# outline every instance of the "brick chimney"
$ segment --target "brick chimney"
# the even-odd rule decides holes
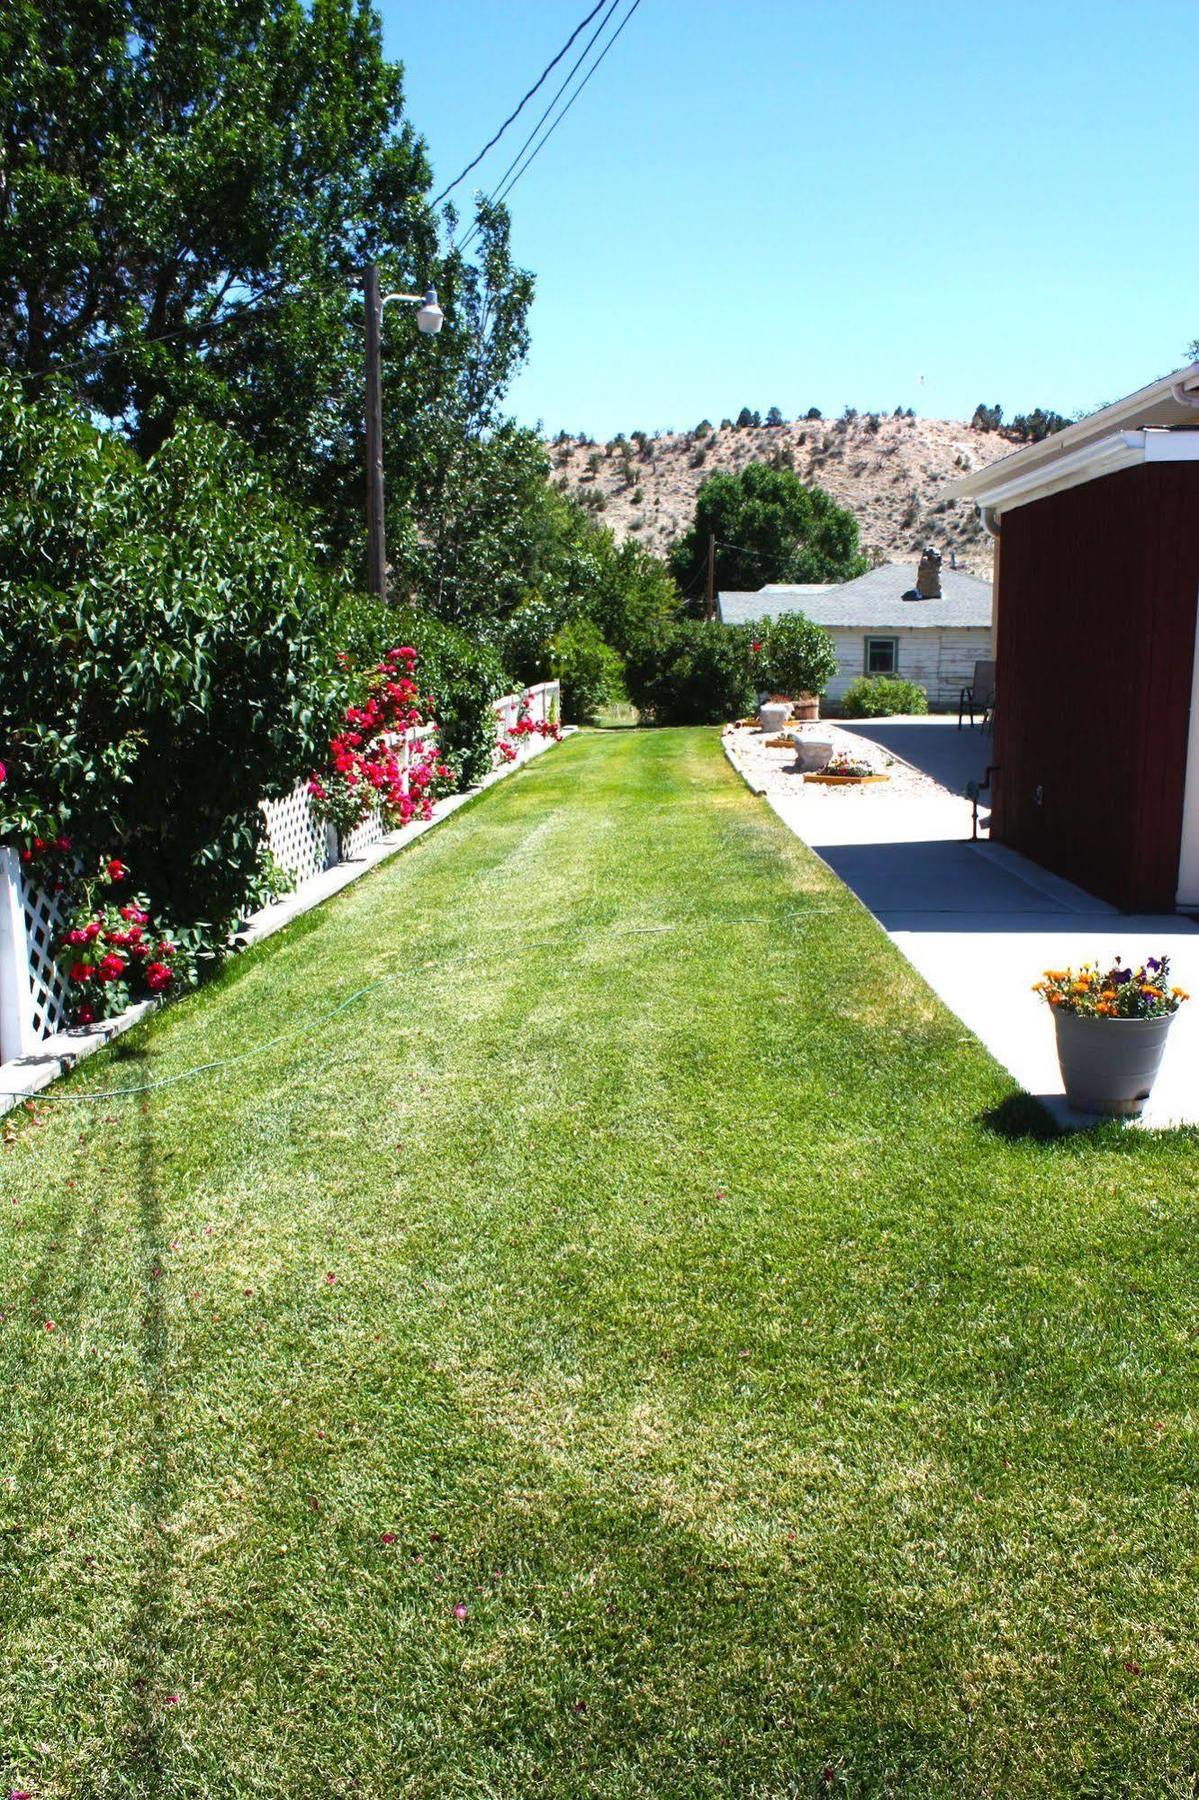
[[[918,568],[916,582],[916,591],[921,599],[929,599],[941,597],[940,575],[942,560],[941,553],[929,544],[923,551]]]

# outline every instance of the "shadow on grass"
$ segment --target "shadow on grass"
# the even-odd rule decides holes
[[[988,1109],[978,1116],[978,1122],[986,1130],[1009,1141],[1047,1143],[1066,1139],[1072,1136],[1060,1127],[1036,1098],[1024,1091],[1015,1091],[996,1106]]]
[[[162,1206],[157,1173],[156,1132],[148,1096],[138,1102],[137,1189],[138,1229],[145,1287],[145,1307],[140,1344],[145,1405],[140,1474],[136,1486],[137,1527],[141,1546],[140,1564],[129,1616],[129,1664],[135,1722],[128,1755],[141,1792],[151,1797],[163,1792],[161,1713],[167,1702],[161,1688],[169,1654],[167,1642],[167,1598],[170,1582],[169,1543],[164,1530],[170,1503],[167,1473],[167,1410],[165,1386],[166,1331],[162,1291],[165,1281],[162,1233]],[[149,1061],[144,1045],[131,1049],[128,1060]]]

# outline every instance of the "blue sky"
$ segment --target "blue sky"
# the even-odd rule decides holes
[[[922,416],[968,416],[978,400],[1000,401],[1008,414],[1042,403],[1070,413],[1114,399],[1178,364],[1199,327],[1199,112],[1189,91],[1195,36],[1194,0],[1005,0],[1002,6],[914,0],[644,0],[618,44],[510,198],[515,255],[537,275],[530,359],[510,398],[522,420],[610,437],[616,430],[682,428],[739,410],[914,406]],[[584,0],[382,0],[386,51],[405,62],[409,110],[444,185],[481,146],[588,8]],[[540,95],[460,193],[497,181],[540,108]]]

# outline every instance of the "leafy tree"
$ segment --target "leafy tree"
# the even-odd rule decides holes
[[[743,407],[738,414],[736,421],[736,428],[743,429],[750,427],[753,422],[753,415],[751,411],[748,407]]]
[[[716,579],[718,587],[754,590],[769,582],[839,582],[864,572],[868,565],[858,549],[858,526],[853,516],[819,487],[806,487],[793,470],[752,462],[743,471],[715,473],[699,487],[693,528],[671,549],[670,566],[681,588],[689,584],[706,549],[709,532],[717,537]]]
[[[824,418],[821,410],[814,406],[809,408],[804,416],[806,421],[820,421]]]
[[[972,416],[971,427],[978,431],[997,431],[1002,427],[1003,409],[999,404],[989,407],[984,403],[979,403]]]
[[[785,421],[781,409],[777,406],[772,406],[767,413],[765,422],[768,427],[776,428],[784,425]]]
[[[463,431],[486,432],[503,389],[525,352],[531,278],[511,265],[505,211],[483,204],[474,261],[455,253],[439,260],[424,146],[404,116],[401,67],[383,59],[379,16],[366,0],[159,0],[149,9],[130,0],[12,0],[0,20],[0,140],[7,146],[0,195],[0,360],[28,377],[31,392],[54,369],[96,414],[118,421],[144,456],[163,444],[182,408],[231,426],[277,469],[291,495],[316,509],[326,550],[362,549],[362,266],[377,260],[387,287],[409,290],[435,281],[446,309],[447,326],[433,344],[422,343],[401,308],[385,314],[385,444],[398,510],[418,498],[434,506]]]

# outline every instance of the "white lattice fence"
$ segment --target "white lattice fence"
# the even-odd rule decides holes
[[[31,1054],[44,1038],[61,1028],[66,1016],[67,982],[52,953],[61,922],[60,899],[27,879],[16,850],[0,847],[0,1061],[12,1056]]]
[[[281,799],[260,802],[266,823],[267,842],[275,862],[289,873],[298,884],[331,866],[337,859],[336,834],[314,815],[306,782],[299,782],[290,794]]]

